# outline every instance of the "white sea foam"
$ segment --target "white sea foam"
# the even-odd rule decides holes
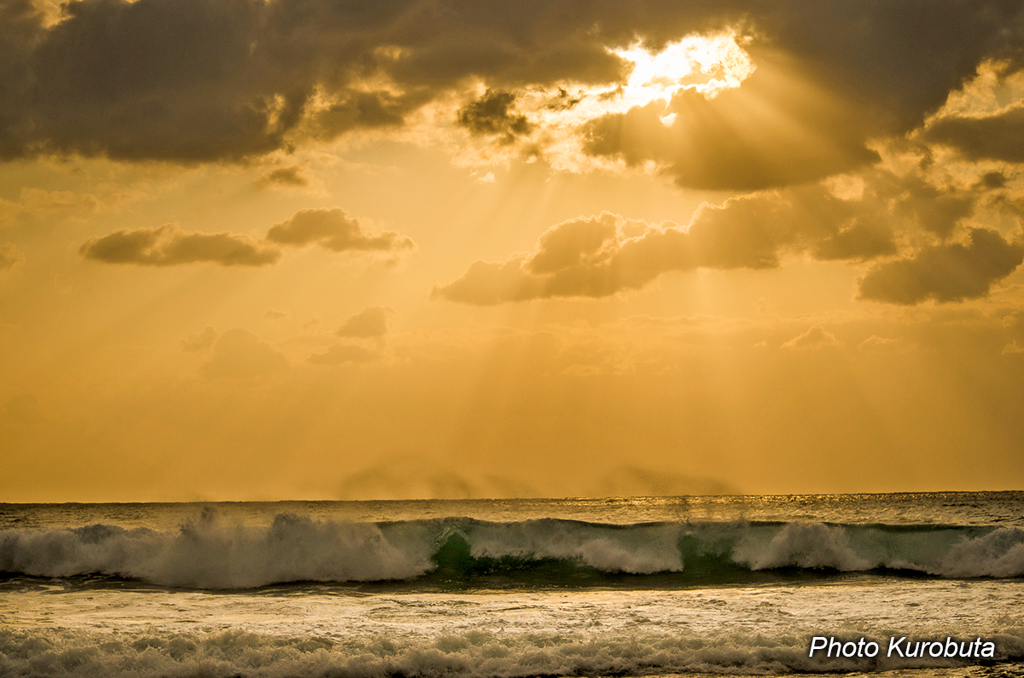
[[[14,631],[0,628],[0,675],[67,676],[90,678],[130,676],[197,677],[215,678],[242,675],[254,678],[299,678],[307,676],[341,676],[359,678],[458,676],[468,678],[511,678],[533,676],[592,675],[633,675],[693,672],[726,673],[772,673],[871,670],[964,665],[961,661],[941,659],[834,659],[808,658],[806,638],[789,635],[774,637],[744,632],[697,634],[634,633],[628,634],[495,634],[479,630],[438,636],[395,639],[387,636],[371,636],[342,642],[325,636],[280,637],[239,630],[211,633],[144,633],[128,635],[59,630]],[[997,634],[997,659],[1020,658],[1024,652],[1024,638],[1019,630]]]
[[[0,530],[0,571],[34,576],[57,577],[104,574],[162,585],[203,589],[236,589],[291,582],[357,582],[416,579],[445,564],[443,548],[451,539],[460,540],[473,562],[497,563],[505,574],[527,577],[534,564],[555,561],[561,564],[566,586],[575,586],[571,568],[586,567],[602,572],[641,575],[671,573],[714,578],[719,569],[760,571],[782,568],[847,571],[906,570],[948,577],[985,577],[1008,578],[1024,576],[1024,532],[1021,528],[899,527],[802,523],[662,523],[615,526],[560,520],[535,520],[507,523],[454,519],[369,523],[337,522],[281,513],[269,526],[224,525],[209,513],[172,532],[101,525],[64,529]],[[447,573],[472,575],[465,561],[447,563]]]
[[[158,532],[142,528],[127,530],[122,528],[100,525],[64,530],[19,530],[0,533],[0,570],[37,576],[60,577],[89,574],[115,575],[169,586],[203,588],[244,588],[291,581],[362,581],[413,578],[431,569],[429,544],[407,542],[396,546],[384,538],[375,524],[318,521],[283,513],[268,527],[224,526],[209,518],[185,524],[178,533]]]

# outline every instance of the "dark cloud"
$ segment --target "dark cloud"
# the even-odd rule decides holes
[[[916,304],[929,299],[941,302],[955,302],[987,296],[992,284],[1004,278],[1014,271],[1024,259],[1024,246],[1017,242],[1007,242],[997,232],[985,229],[975,228],[969,231],[969,244],[953,243],[923,248],[913,258],[879,264],[860,281],[860,298],[906,305]]]
[[[251,240],[245,236],[228,233],[209,234],[196,232],[185,232],[172,225],[165,225],[160,227],[118,230],[105,236],[91,238],[82,245],[79,251],[82,256],[107,263],[165,266],[205,262],[229,266],[261,266],[275,263],[282,256],[278,249]]]
[[[891,226],[879,219],[867,218],[858,218],[849,226],[818,242],[813,251],[815,258],[822,260],[845,259],[859,259],[866,260],[897,253],[897,247]]]
[[[386,91],[370,92],[353,92],[343,95],[328,107],[313,114],[309,122],[310,134],[316,138],[330,140],[350,131],[361,128],[373,129],[377,128],[400,127],[404,122],[404,116],[432,98],[430,90],[420,90],[410,95],[398,96]]]
[[[516,97],[515,93],[498,90],[488,90],[478,99],[470,102],[457,112],[457,123],[477,135],[499,135],[505,143],[511,143],[516,137],[528,134],[532,129],[525,115],[512,113]]]
[[[2,243],[0,246],[0,271],[12,268],[15,265],[25,260],[17,246],[11,243]]]
[[[949,117],[938,120],[927,129],[923,136],[927,140],[953,147],[971,160],[991,159],[1015,163],[1024,163],[1024,105],[1019,105],[988,117]]]
[[[710,100],[694,90],[681,90],[667,105],[659,100],[621,114],[606,115],[584,125],[585,152],[597,156],[613,156],[633,166],[657,161],[679,186],[715,190],[753,190],[804,183],[829,175],[846,172],[877,161],[880,156],[865,146],[868,136],[856,107],[840,101],[823,99],[819,88],[811,87],[782,72],[772,71],[775,66],[763,58],[757,69],[739,89],[727,90]],[[674,115],[671,124],[662,121]]]
[[[394,311],[388,307],[368,307],[361,312],[346,319],[335,333],[337,336],[353,338],[381,338],[389,331],[390,318]]]
[[[309,180],[304,174],[301,167],[297,166],[286,166],[274,170],[260,177],[255,183],[259,187],[275,186],[296,187],[304,187],[309,185]]]
[[[976,185],[977,188],[984,190],[995,190],[1005,188],[1007,181],[1006,177],[1003,173],[996,171],[992,171],[984,174],[979,180]]]
[[[607,50],[643,39],[652,49],[693,32],[740,25],[753,37],[748,46],[759,69],[742,88],[749,97],[725,93],[708,103],[680,97],[676,124],[693,135],[661,134],[676,154],[630,143],[639,114],[609,121],[592,129],[592,151],[665,160],[681,185],[749,187],[791,184],[873,161],[864,141],[915,129],[988,57],[1021,61],[1022,5],[1016,0],[906,0],[799,0],[783,3],[760,0],[675,0],[524,2],[398,0],[388,3],[299,0],[84,0],[65,4],[61,20],[48,26],[29,0],[6,0],[0,12],[0,157],[15,158],[43,153],[101,155],[124,160],[241,161],[315,138],[332,138],[353,129],[399,126],[417,106],[480,80],[494,91],[514,92],[529,86],[557,87],[569,83],[614,85],[626,76],[629,64]],[[702,133],[722,145],[722,159],[698,152],[693,170],[682,162],[686,148],[703,149]],[[628,139],[614,140],[614,127],[623,124]],[[1009,113],[1003,121],[1008,130],[1018,125]],[[973,148],[959,128],[953,136]],[[1011,153],[981,147],[975,153]],[[738,171],[732,185],[727,182],[729,169]]]
[[[86,0],[63,5],[63,19],[36,37],[19,125],[4,131],[21,143],[23,154],[42,151],[108,156],[127,160],[160,159],[188,162],[240,159],[281,148],[285,134],[297,123],[312,91],[308,78],[289,82],[280,65],[264,66],[261,51],[252,47],[261,44],[261,6],[248,0],[147,0],[132,3],[115,0]]]
[[[280,353],[248,331],[238,328],[224,331],[213,346],[210,358],[200,369],[207,377],[218,378],[251,379],[262,377],[281,371],[287,367],[287,361]]]
[[[329,209],[309,209],[301,210],[287,220],[273,225],[267,233],[267,240],[281,245],[302,246],[314,244],[335,252],[352,251],[367,251],[390,252],[405,250],[414,247],[413,241],[402,234],[392,231],[387,231],[377,234],[366,233],[359,220],[351,217],[342,209],[336,207]]]
[[[901,135],[917,127],[946,101],[949,93],[975,74],[978,65],[987,57],[1020,55],[1024,37],[1021,4],[999,0],[984,3],[914,2],[746,2],[688,3],[686,12],[733,18],[751,27],[757,37],[747,46],[758,69],[738,89],[725,91],[710,101],[693,92],[679,93],[667,107],[659,102],[596,120],[586,127],[588,153],[618,157],[635,166],[654,160],[682,186],[710,189],[755,189],[796,184],[855,169],[878,159],[868,145],[872,139]],[[650,33],[668,40],[675,12],[666,8],[664,27]],[[660,124],[660,118],[675,113],[673,125]]]

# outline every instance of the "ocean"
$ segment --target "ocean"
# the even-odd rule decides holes
[[[590,499],[131,504],[0,504],[0,676],[118,677],[477,677],[884,673],[895,676],[1024,676],[1024,492],[858,495],[678,497]]]

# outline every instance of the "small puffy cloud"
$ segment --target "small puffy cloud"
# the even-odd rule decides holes
[[[968,244],[954,243],[926,247],[918,251],[913,258],[883,263],[871,269],[860,282],[860,298],[898,304],[911,305],[930,299],[940,302],[955,302],[987,296],[992,284],[1004,278],[1014,271],[1024,259],[1024,247],[1021,243],[1005,241],[998,232],[974,227],[969,233]]]
[[[253,183],[260,188],[275,186],[288,187],[304,187],[309,185],[309,180],[305,175],[300,166],[286,166],[271,171],[263,175]]]
[[[1011,331],[1020,332],[1022,337],[1024,337],[1024,311],[1020,310],[1015,310],[1003,317],[1002,322],[1003,327]]]
[[[858,344],[858,350],[865,351],[880,350],[893,347],[898,344],[898,340],[890,337],[881,337],[876,335],[872,335]]]
[[[953,147],[971,160],[999,160],[1014,163],[1024,163],[1024,104],[1017,104],[991,116],[981,117],[953,116],[940,119],[931,125],[923,135],[926,140]]]
[[[346,319],[335,333],[337,336],[351,338],[381,338],[386,334],[389,328],[390,318],[394,311],[388,307],[368,307],[361,312]]]
[[[1007,355],[1024,354],[1024,346],[1018,345],[1017,341],[1013,339],[1013,341],[1005,346],[1002,351],[1002,354]]]
[[[372,362],[379,359],[380,355],[378,351],[355,344],[336,344],[323,353],[315,354],[308,358],[308,363],[319,365],[338,365],[346,363],[361,363]]]
[[[264,314],[264,318],[268,320],[279,320],[285,318],[288,314],[284,312],[272,309],[269,309]]]
[[[19,263],[24,261],[24,258],[18,247],[12,243],[2,243],[0,246],[0,271],[9,269]]]
[[[805,332],[782,344],[781,348],[794,349],[817,349],[829,347],[837,347],[842,345],[840,341],[830,332],[826,330],[820,325],[814,325]]]
[[[300,246],[315,244],[333,252],[356,251],[394,252],[413,248],[414,244],[411,239],[397,232],[389,231],[373,234],[367,232],[357,218],[350,217],[344,210],[336,207],[328,209],[307,209],[301,210],[287,220],[273,225],[267,233],[267,240],[281,245]]]
[[[1002,325],[1007,332],[1010,338],[1010,342],[1004,348],[1003,353],[1006,354],[1024,352],[1024,310],[1019,309],[1009,313],[1002,318]]]
[[[218,335],[214,328],[208,326],[202,331],[181,341],[184,352],[204,352],[210,349],[213,345]]]
[[[282,255],[277,248],[256,242],[243,235],[224,233],[209,234],[196,232],[185,232],[173,225],[164,225],[160,227],[118,230],[105,236],[89,238],[78,251],[86,258],[108,263],[162,266],[207,262],[228,266],[262,266],[275,263]]]
[[[216,378],[250,379],[265,376],[283,370],[288,366],[284,356],[246,330],[236,328],[224,332],[213,346],[210,359],[200,368],[207,377]]]
[[[504,143],[511,143],[518,137],[528,134],[532,129],[525,115],[513,113],[516,96],[513,92],[489,89],[480,98],[470,102],[457,112],[457,123],[476,135],[499,135]]]

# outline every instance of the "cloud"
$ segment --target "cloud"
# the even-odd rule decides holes
[[[346,319],[335,333],[338,336],[352,338],[382,338],[389,330],[390,317],[394,312],[390,307],[367,307],[361,312]]]
[[[24,257],[17,246],[12,243],[2,243],[0,246],[0,271],[6,270],[11,268],[17,264],[24,261]]]
[[[557,224],[541,235],[533,252],[515,254],[502,263],[476,261],[459,280],[434,287],[433,297],[479,305],[555,297],[603,297],[645,286],[663,273],[701,268],[728,269],[767,269],[779,267],[781,253],[788,251],[809,251],[820,259],[869,259],[896,251],[890,227],[878,221],[868,221],[859,213],[875,209],[874,205],[839,200],[820,187],[795,188],[785,195],[770,193],[731,199],[720,206],[704,204],[696,211],[685,228],[669,221],[657,224],[629,220],[607,212],[599,216],[581,217]]]
[[[477,135],[499,135],[505,143],[511,143],[516,137],[528,134],[532,127],[525,116],[511,112],[517,96],[512,92],[488,89],[479,99],[470,102],[457,112],[457,123]]]
[[[380,351],[353,344],[336,344],[323,353],[315,354],[308,358],[308,363],[319,365],[337,365],[347,363],[359,363],[372,362],[380,358]]]
[[[367,251],[394,252],[414,248],[413,241],[400,233],[388,231],[373,235],[366,232],[358,219],[350,217],[341,209],[336,207],[329,209],[307,209],[301,210],[287,220],[273,225],[267,233],[267,240],[281,245],[300,246],[315,244],[334,252],[351,251]]]
[[[317,139],[330,140],[350,131],[362,128],[371,129],[401,127],[404,122],[404,116],[432,98],[427,92],[421,90],[408,95],[397,96],[387,91],[356,91],[345,93],[327,107],[311,115],[308,125],[310,135]]]
[[[738,88],[724,91],[712,100],[693,90],[681,90],[668,103],[658,100],[624,113],[605,115],[584,125],[584,150],[591,155],[617,157],[633,167],[654,161],[682,187],[717,190],[753,190],[799,184],[855,169],[879,161],[879,155],[866,147],[869,135],[856,108],[846,102],[826,99],[818,88],[776,71],[762,58],[756,71]]]
[[[815,258],[823,260],[844,259],[869,259],[897,253],[897,248],[891,226],[877,219],[857,219],[849,226],[818,242],[814,249]]]
[[[272,309],[269,309],[264,314],[264,318],[270,320],[279,320],[285,318],[288,314],[284,312]]]
[[[902,178],[889,187],[890,194],[898,194],[899,202],[896,207],[896,215],[907,218],[913,218],[922,229],[944,238],[949,237],[958,225],[974,213],[976,197],[970,193],[952,188],[942,189],[918,177],[910,175]]]
[[[782,344],[781,348],[802,350],[805,349],[818,349],[828,347],[838,347],[843,344],[830,332],[826,330],[820,325],[814,325],[805,332]]]
[[[389,330],[390,319],[394,312],[390,307],[377,307],[371,306],[345,320],[334,334],[347,340],[332,346],[325,352],[312,355],[308,359],[308,363],[320,365],[337,365],[347,363],[365,363],[379,360],[384,356],[385,336]]]
[[[218,335],[214,328],[208,326],[202,331],[181,341],[184,352],[204,352],[210,349],[213,345]]]
[[[1007,355],[1024,354],[1024,346],[1019,346],[1015,339],[1012,342],[1004,346],[1002,353],[1003,355]]]
[[[272,225],[264,241],[253,241],[243,235],[227,233],[210,234],[181,231],[176,225],[170,224],[152,228],[122,229],[101,237],[90,238],[80,248],[79,253],[86,258],[109,263],[166,266],[204,262],[216,263],[221,265],[260,266],[277,263],[281,256],[280,246],[304,246],[314,243],[333,252],[395,252],[415,247],[413,240],[392,230],[373,235],[365,231],[358,220],[350,217],[341,208],[300,210],[288,220]]]
[[[286,166],[274,170],[262,176],[254,182],[255,186],[262,188],[271,186],[294,187],[304,187],[309,185],[309,179],[304,175],[301,166]]]
[[[899,340],[888,337],[881,337],[876,335],[872,335],[858,344],[858,350],[864,351],[875,350],[880,350],[886,348],[890,348],[899,343]]]
[[[196,232],[185,232],[173,225],[164,225],[160,227],[118,230],[105,236],[89,238],[80,248],[79,253],[86,258],[108,263],[165,266],[205,262],[214,263],[226,266],[262,266],[275,263],[281,256],[280,250],[251,240],[245,236],[228,233],[209,234]]]
[[[417,0],[398,0],[385,6],[293,0],[89,0],[66,4],[58,22],[51,22],[28,0],[13,0],[0,5],[0,92],[0,158],[16,158],[43,154],[105,156],[128,161],[166,160],[184,163],[240,161],[356,130],[400,127],[418,107],[481,81],[493,91],[515,94],[528,88],[621,84],[628,72],[628,62],[608,50],[641,41],[653,49],[689,34],[743,25],[758,70],[736,97],[726,92],[710,103],[681,98],[675,125],[695,136],[668,133],[666,149],[611,138],[615,120],[594,130],[597,151],[665,161],[680,185],[781,186],[873,161],[865,140],[904,133],[920,125],[986,58],[1019,57],[1023,33],[1020,3],[984,0],[968,3],[938,0],[927,5],[846,0],[800,0],[784,4],[734,0],[687,2],[597,0],[570,12],[549,3],[527,2],[498,7],[457,0],[439,6]],[[636,120],[623,118],[623,129],[634,129]],[[721,143],[720,159],[707,151]],[[682,161],[689,148],[694,166]]]
[[[224,331],[213,346],[210,360],[201,366],[201,370],[207,377],[218,378],[250,379],[266,376],[287,368],[287,360],[269,345],[260,341],[254,334],[239,328]]]
[[[1004,110],[996,115],[981,117],[954,116],[940,119],[933,123],[922,135],[924,139],[952,147],[971,160],[998,160],[1014,163],[1024,163],[1024,104],[1018,104]]]
[[[878,264],[859,283],[860,298],[898,304],[911,305],[930,299],[940,302],[955,302],[987,296],[992,284],[1004,278],[1014,271],[1024,259],[1024,246],[1018,242],[1008,242],[996,231],[972,227],[969,232],[968,244],[952,243],[922,248],[912,258]]]

